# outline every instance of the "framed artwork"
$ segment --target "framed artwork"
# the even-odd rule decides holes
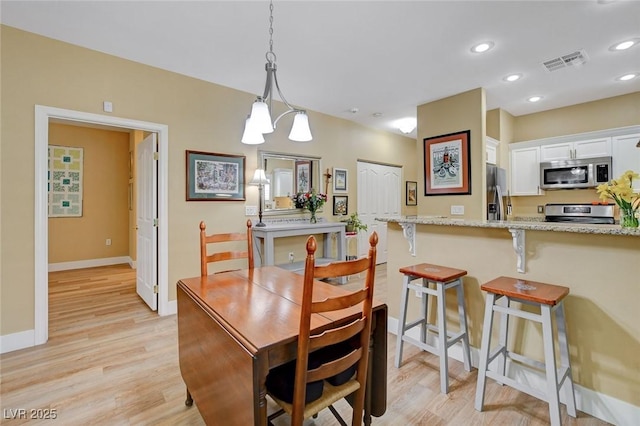
[[[406,181],[406,205],[409,206],[417,206],[417,182],[413,181]]]
[[[245,201],[245,156],[192,151],[186,151],[186,201]]]
[[[308,192],[312,189],[311,172],[311,161],[307,160],[300,160],[295,162],[295,178],[294,176],[295,187],[294,189],[295,193],[304,192]]]
[[[83,217],[83,148],[76,147],[48,145],[48,217]]]
[[[343,192],[348,192],[348,170],[340,168],[333,168],[333,191],[338,193]]]
[[[424,139],[424,164],[425,196],[440,195],[450,195],[471,194],[470,134],[470,130],[458,132]]]
[[[333,196],[333,215],[347,215],[348,213],[348,196]]]

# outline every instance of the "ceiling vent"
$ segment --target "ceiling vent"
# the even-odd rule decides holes
[[[580,50],[572,53],[548,60],[542,63],[543,65],[548,72],[554,71],[571,66],[577,66],[582,65],[586,63],[588,59],[586,52],[584,50]]]

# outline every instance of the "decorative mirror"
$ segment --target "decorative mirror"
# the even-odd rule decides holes
[[[266,215],[300,213],[301,209],[296,207],[292,197],[299,192],[306,192],[314,188],[319,192],[323,192],[323,176],[321,161],[321,157],[308,156],[264,151],[258,151],[259,165],[265,170],[265,174],[270,183],[265,185],[263,193],[264,199],[264,211]]]

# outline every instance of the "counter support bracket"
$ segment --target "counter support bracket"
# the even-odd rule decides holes
[[[400,224],[403,230],[403,235],[409,243],[409,251],[412,256],[416,257],[416,246],[415,241],[416,227],[416,223],[409,223],[401,222]]]
[[[525,255],[525,231],[521,229],[509,229],[513,239],[513,247],[516,253],[517,257],[517,271],[520,273],[525,273],[525,264],[526,260]]]

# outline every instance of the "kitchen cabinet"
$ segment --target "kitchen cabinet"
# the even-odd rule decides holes
[[[554,143],[541,145],[541,152],[540,161],[551,161],[586,158],[603,157],[612,155],[612,140],[609,136],[603,138],[591,139],[572,142]]]
[[[497,149],[500,142],[490,137],[486,137],[486,163],[491,164],[498,165],[497,158]]]
[[[640,173],[640,147],[635,146],[640,142],[640,132],[628,135],[616,136],[612,138],[612,165],[613,171],[610,177],[612,179],[616,179],[622,175],[626,170],[631,170],[637,173]],[[635,192],[640,192],[640,179],[638,179],[633,181],[633,187]]]
[[[511,174],[510,179],[510,192],[511,196],[540,195],[544,193],[540,190],[540,169],[539,165],[540,161],[540,146],[534,146],[530,147],[516,148],[510,150],[510,170]]]

